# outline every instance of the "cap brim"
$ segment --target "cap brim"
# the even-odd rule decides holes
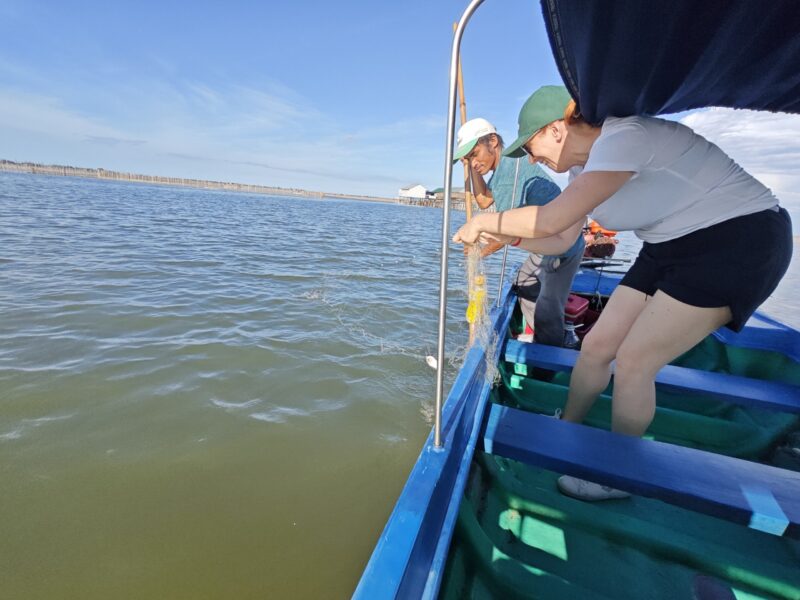
[[[523,135],[518,137],[514,142],[503,151],[502,155],[507,157],[516,158],[522,157],[526,155],[526,153],[523,147],[530,137],[529,135]]]
[[[453,160],[454,163],[461,159],[472,151],[478,141],[477,139],[471,141],[460,147],[456,149]]]

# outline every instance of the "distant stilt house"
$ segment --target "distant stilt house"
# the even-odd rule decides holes
[[[398,193],[399,198],[424,199],[426,198],[428,193],[426,188],[420,184],[412,184],[400,189]]]
[[[464,188],[462,187],[453,187],[451,190],[451,198],[455,200],[459,200],[463,201],[465,199]],[[442,201],[444,198],[444,188],[440,187],[433,190],[431,193],[436,200]]]
[[[433,194],[420,184],[413,184],[400,189],[398,193],[398,202],[402,204],[418,206],[433,206],[435,202],[433,198]]]
[[[443,205],[444,189],[440,188],[430,191],[426,190],[421,184],[416,184],[400,189],[399,194],[398,203],[408,205],[434,207],[440,207]],[[453,188],[451,196],[452,201],[451,207],[456,210],[464,210],[464,193],[463,188]]]

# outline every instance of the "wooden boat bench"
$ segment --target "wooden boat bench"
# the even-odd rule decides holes
[[[656,376],[656,385],[662,388],[711,395],[717,398],[736,404],[791,413],[800,413],[800,386],[721,373],[717,373],[670,365],[666,365]],[[524,343],[509,339],[505,347],[504,357],[507,362],[522,364],[558,371],[571,371],[580,353],[575,350],[537,344]]]
[[[699,450],[617,434],[499,405],[492,404],[484,420],[480,438],[483,451],[561,473],[568,474],[643,496],[650,496],[671,504],[724,519],[775,535],[800,539],[800,473]]]

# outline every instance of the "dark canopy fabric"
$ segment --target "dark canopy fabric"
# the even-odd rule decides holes
[[[552,49],[564,82],[587,120],[597,124],[607,116],[654,115],[710,106],[719,106],[800,113],[800,0],[542,0],[542,7]]]

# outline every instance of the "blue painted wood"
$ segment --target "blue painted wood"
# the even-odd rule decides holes
[[[800,386],[705,371],[669,365],[663,368],[656,376],[656,384],[662,388],[706,394],[736,404],[785,412],[800,413]],[[508,340],[504,355],[506,361],[540,367],[556,371],[568,371],[572,369],[580,353],[575,350]]]
[[[484,349],[473,345],[452,387],[443,410],[442,450],[433,446],[433,432],[428,438],[370,558],[353,597],[361,600],[434,597],[440,585],[449,544],[478,436],[490,385],[485,379],[486,357]],[[505,300],[501,308],[491,311],[492,329],[504,339],[516,299],[507,284],[503,296]]]
[[[573,281],[572,288],[572,292],[580,294],[591,295],[599,294],[602,296],[609,296],[614,290],[622,278],[623,275],[604,273],[602,269],[580,269]]]
[[[760,312],[755,312],[747,322],[745,328],[738,333],[723,327],[712,334],[718,340],[728,345],[767,351],[778,352],[791,358],[795,361],[800,362],[800,332]]]
[[[772,533],[782,532],[789,537],[800,538],[800,473],[693,449],[608,432],[498,405],[491,405],[481,437],[484,451],[558,472],[572,475],[640,495],[657,498],[666,502]]]
[[[485,411],[488,404],[488,398],[493,384],[487,380],[484,373],[483,381],[475,381],[475,386],[481,386],[474,413],[469,423],[471,430],[470,437],[465,450],[461,456],[461,461],[455,484],[453,488],[439,538],[436,544],[434,554],[429,566],[429,575],[420,600],[434,600],[438,595],[445,569],[451,540],[455,529],[460,506],[470,471],[475,450],[478,444]],[[517,296],[512,292],[510,283],[494,330],[500,339],[494,349],[494,364],[498,363],[502,340],[506,338]]]

